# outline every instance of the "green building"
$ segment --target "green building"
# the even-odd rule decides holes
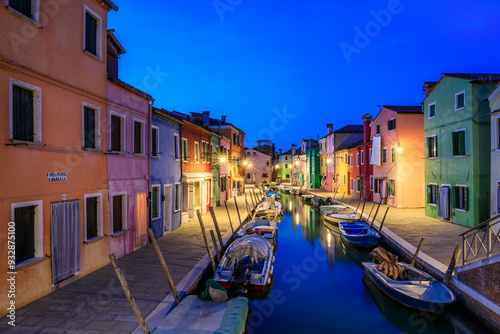
[[[490,179],[490,112],[488,103],[485,99],[496,84],[500,79],[500,74],[443,74],[439,82],[425,82],[424,87],[426,94],[423,104],[425,119],[425,136],[426,140],[425,161],[425,175],[426,197],[425,214],[429,216],[472,228],[490,217],[489,205]]]
[[[287,152],[282,153],[282,151],[280,148],[279,153],[279,171],[278,175],[280,184],[281,183],[291,183],[292,177],[292,150],[288,150]]]
[[[220,165],[218,164],[217,154],[220,150],[221,146],[221,136],[214,133],[212,133],[211,138],[211,153],[212,159],[211,159],[212,185],[212,195],[211,200],[212,206],[220,206],[221,191],[220,184]]]
[[[306,152],[306,172],[309,176],[309,184],[305,185],[310,188],[319,189],[321,185],[320,165],[319,148],[320,148],[318,142],[311,139],[309,142],[308,149]]]

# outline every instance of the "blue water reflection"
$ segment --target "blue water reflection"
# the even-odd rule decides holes
[[[334,229],[323,225],[320,212],[307,205],[302,205],[299,198],[284,195],[282,199],[285,210],[283,221],[279,225],[279,247],[274,265],[274,279],[270,296],[264,300],[250,301],[253,317],[248,327],[249,333],[417,333],[453,333],[457,332],[486,333],[484,328],[469,328],[474,321],[454,308],[440,315],[434,315],[416,311],[403,307],[386,296],[368,279],[364,278],[361,262],[366,261],[368,253],[346,247]],[[456,331],[457,323],[463,330]]]

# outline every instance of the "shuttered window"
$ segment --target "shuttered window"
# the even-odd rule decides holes
[[[143,124],[140,122],[134,121],[134,153],[138,154],[143,153],[142,150],[142,141],[143,143],[142,134],[143,133],[142,128]]]
[[[97,23],[98,25],[97,19],[90,14],[91,13],[86,12],[85,15],[85,50],[92,54],[97,56]]]
[[[438,189],[437,185],[431,184],[430,183],[427,187],[427,200],[428,204],[436,204],[437,206],[438,194]]]
[[[159,156],[158,147],[158,129],[156,128],[152,128],[151,137],[151,155],[155,157]]]
[[[396,180],[390,179],[388,181],[388,186],[389,196],[395,196],[395,181]]]
[[[469,209],[469,191],[468,187],[460,186],[456,186],[455,189],[455,208],[458,209],[468,211]]]
[[[152,218],[158,218],[159,216],[159,186],[154,186],[152,187],[151,204],[151,212]]]
[[[453,155],[456,156],[462,156],[466,155],[466,134],[465,130],[459,130],[452,133],[452,146]]]
[[[96,112],[93,108],[84,107],[84,147],[89,148],[96,149]]]
[[[86,224],[87,240],[96,237],[98,234],[98,197],[87,197],[86,200]]]
[[[438,155],[438,151],[437,136],[431,136],[426,139],[426,145],[427,153],[427,157],[432,158],[437,157]]]
[[[199,144],[200,143],[196,142],[194,144],[194,160],[195,162],[199,162]]]
[[[118,78],[118,58],[115,56],[108,53],[107,56],[107,74],[114,78]]]
[[[387,163],[387,148],[383,148],[382,151],[382,163],[385,163],[383,164]]]
[[[35,257],[35,206],[27,206],[25,207],[19,207],[14,209],[15,234],[16,249],[15,252],[16,264]]]
[[[114,151],[122,151],[121,139],[122,135],[122,118],[118,116],[112,114],[111,119],[111,150]]]
[[[180,209],[180,184],[175,184],[175,186],[174,209],[175,211],[179,211]]]
[[[28,17],[33,19],[32,10],[32,0],[9,0],[9,6]]]
[[[113,221],[113,232],[115,232],[119,231],[123,229],[123,203],[124,195],[118,195],[112,197],[113,212],[112,211]]]
[[[174,157],[175,159],[179,159],[179,137],[176,135],[174,135]]]
[[[12,105],[13,111],[12,115],[13,119],[13,140],[27,141],[32,142],[34,141],[34,100],[33,91],[17,86],[12,86],[13,97],[12,98]]]

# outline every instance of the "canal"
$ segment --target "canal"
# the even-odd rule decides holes
[[[283,195],[284,214],[283,221],[279,224],[278,245],[274,267],[274,277],[268,298],[249,302],[252,313],[248,328],[248,333],[433,333],[491,333],[474,318],[457,305],[453,305],[440,314],[432,314],[408,309],[390,299],[379,290],[363,273],[361,262],[368,260],[368,252],[354,250],[344,246],[339,236],[323,224],[320,212],[308,205],[303,205],[298,197]]]

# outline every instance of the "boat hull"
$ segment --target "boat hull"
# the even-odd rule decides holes
[[[374,284],[389,297],[398,302],[410,308],[431,312],[436,312],[440,311],[448,305],[455,301],[455,297],[449,288],[446,287],[443,283],[436,281],[431,282],[427,281],[406,281],[392,280],[375,269],[375,264],[363,262],[362,264],[367,275]],[[423,291],[420,298],[413,297],[409,294],[402,293],[401,291],[411,291],[412,288]],[[424,275],[432,279],[432,277],[417,269],[412,267],[411,270],[415,271],[419,271]],[[409,265],[400,262],[406,269]],[[436,296],[435,300],[431,300],[430,296]],[[400,285],[401,287],[395,288],[394,285]]]
[[[339,223],[340,235],[344,242],[352,246],[368,249],[375,247],[381,236],[374,230],[370,227],[364,223],[350,223],[342,222]]]

